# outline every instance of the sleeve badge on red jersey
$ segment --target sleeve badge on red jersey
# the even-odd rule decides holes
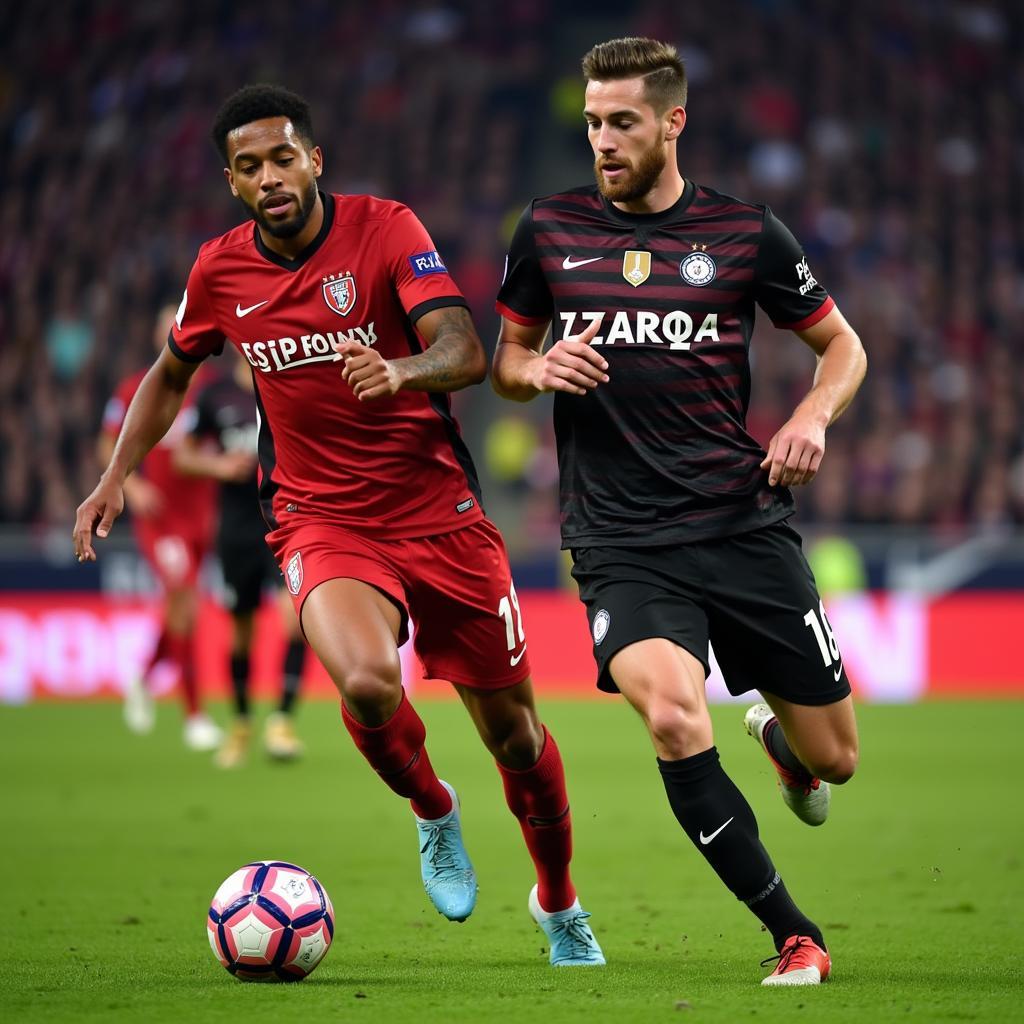
[[[347,316],[354,306],[356,299],[356,288],[353,273],[331,275],[323,278],[323,292],[326,303],[333,311],[342,316]]]
[[[435,273],[447,273],[447,269],[437,251],[436,250],[413,255],[408,257],[414,276],[420,277]]]
[[[303,577],[303,569],[302,565],[301,552],[295,552],[287,564],[285,573],[289,590],[293,595],[297,596],[301,589]]]

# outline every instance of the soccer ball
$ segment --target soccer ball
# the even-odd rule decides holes
[[[246,865],[231,874],[218,888],[213,898],[207,919],[208,938],[215,957],[236,978],[249,981],[298,981],[310,974],[324,957],[332,941],[334,929],[334,911],[328,895],[316,878],[300,867],[282,861],[258,861]]]

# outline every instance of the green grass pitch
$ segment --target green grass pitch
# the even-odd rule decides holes
[[[421,701],[433,762],[463,796],[465,836],[481,882],[477,911],[465,925],[447,923],[430,908],[419,884],[414,826],[405,804],[386,790],[353,749],[332,703],[302,707],[299,724],[310,751],[301,764],[272,765],[256,752],[244,770],[226,774],[181,746],[178,708],[164,705],[153,737],[125,734],[116,704],[48,705],[1,709],[3,927],[0,931],[0,1016],[11,1021],[491,1021],[555,1024],[564,1021],[1007,1021],[1024,1019],[1021,960],[1024,938],[1023,816],[1016,790],[1024,777],[1020,738],[1021,702],[951,703],[861,707],[862,763],[857,779],[834,794],[832,819],[818,831],[802,826],[781,804],[768,762],[741,729],[742,707],[715,708],[716,737],[725,765],[755,807],[766,844],[798,902],[822,925],[834,957],[834,979],[820,989],[764,990],[758,961],[773,952],[755,920],[729,896],[674,823],[640,722],[619,702],[546,702],[542,708],[566,760],[576,828],[575,879],[610,963],[606,969],[553,970],[525,906],[533,873],[516,824],[504,807],[499,778],[457,702]],[[338,918],[333,948],[313,976],[297,986],[246,985],[231,978],[211,957],[203,922],[218,883],[242,863],[259,858],[291,859],[317,874],[332,897]]]

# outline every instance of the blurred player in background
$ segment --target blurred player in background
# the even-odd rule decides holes
[[[124,493],[138,547],[160,583],[164,595],[160,634],[144,671],[130,680],[125,694],[124,717],[130,729],[143,734],[154,726],[155,707],[148,680],[153,670],[162,660],[172,663],[177,669],[185,712],[184,741],[192,749],[202,751],[215,750],[222,740],[222,732],[202,710],[195,665],[194,634],[198,602],[197,577],[212,534],[215,498],[212,482],[182,476],[173,466],[173,449],[186,433],[193,410],[186,403],[162,439],[140,464],[138,472],[125,482]],[[128,408],[147,371],[142,370],[121,382],[105,408],[97,455],[102,466],[109,463]],[[153,335],[158,351],[165,346],[177,307],[168,304],[158,312]]]
[[[281,698],[278,710],[267,718],[264,733],[264,747],[271,757],[288,761],[303,752],[293,726],[293,713],[306,651],[292,603],[282,584],[282,576],[264,539],[268,528],[260,512],[258,490],[256,405],[251,366],[239,355],[233,355],[231,372],[207,384],[196,396],[194,425],[175,451],[174,465],[182,474],[208,477],[220,482],[220,515],[216,549],[225,584],[225,603],[232,621],[230,667],[236,717],[215,759],[221,767],[232,768],[244,761],[252,735],[249,698],[249,681],[255,616],[266,588],[275,586],[287,643],[284,657]]]
[[[787,805],[807,824],[822,824],[829,808],[829,786],[852,777],[859,752],[855,717],[843,662],[796,532],[786,524],[795,509],[789,486],[809,483],[821,462],[826,428],[844,411],[863,379],[866,361],[860,341],[812,273],[797,241],[766,207],[734,199],[680,177],[675,149],[686,120],[686,76],[673,47],[647,39],[622,39],[598,45],[585,57],[586,119],[598,183],[534,201],[523,214],[513,239],[497,307],[504,317],[494,368],[495,388],[521,402],[552,391],[560,471],[562,535],[590,622],[600,689],[623,694],[647,724],[669,801],[678,822],[727,887],[763,922],[780,956],[767,985],[816,984],[828,977],[831,962],[820,929],[796,907],[761,841],[753,811],[720,764],[706,702],[709,639],[733,695],[760,689],[767,703],[750,707],[744,723],[773,761]],[[749,347],[756,303],[780,326],[793,331],[819,357],[813,387],[764,451],[744,428],[750,389]],[[555,343],[544,353],[544,340],[553,321]]]
[[[451,920],[466,920],[476,904],[477,881],[462,839],[459,803],[453,788],[437,778],[425,745],[426,728],[403,691],[398,648],[416,622],[414,644],[427,676],[452,682],[498,766],[509,807],[519,822],[538,876],[527,904],[550,941],[550,962],[557,967],[605,963],[570,878],[573,832],[558,746],[535,712],[523,623],[502,538],[484,514],[473,462],[452,415],[448,393],[484,380],[487,360],[465,303],[426,231],[409,209],[393,201],[318,192],[322,163],[306,102],[279,87],[253,85],[228,99],[212,130],[230,188],[257,225],[245,224],[204,245],[192,270],[171,337],[135,396],[108,470],[78,511],[73,538],[79,560],[95,560],[92,536],[105,537],[123,506],[123,481],[172,422],[198,365],[230,340],[255,369],[259,421],[260,499],[274,549],[306,636],[342,695],[342,720],[359,750],[389,788],[410,801],[416,819],[423,885],[435,909]]]

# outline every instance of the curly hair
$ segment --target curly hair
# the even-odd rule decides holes
[[[257,120],[276,117],[285,117],[289,119],[306,145],[313,146],[313,128],[309,105],[306,101],[294,93],[280,86],[269,84],[256,84],[246,86],[238,90],[225,101],[215,117],[211,131],[211,138],[222,158],[227,162],[227,137],[230,132],[241,126]]]

